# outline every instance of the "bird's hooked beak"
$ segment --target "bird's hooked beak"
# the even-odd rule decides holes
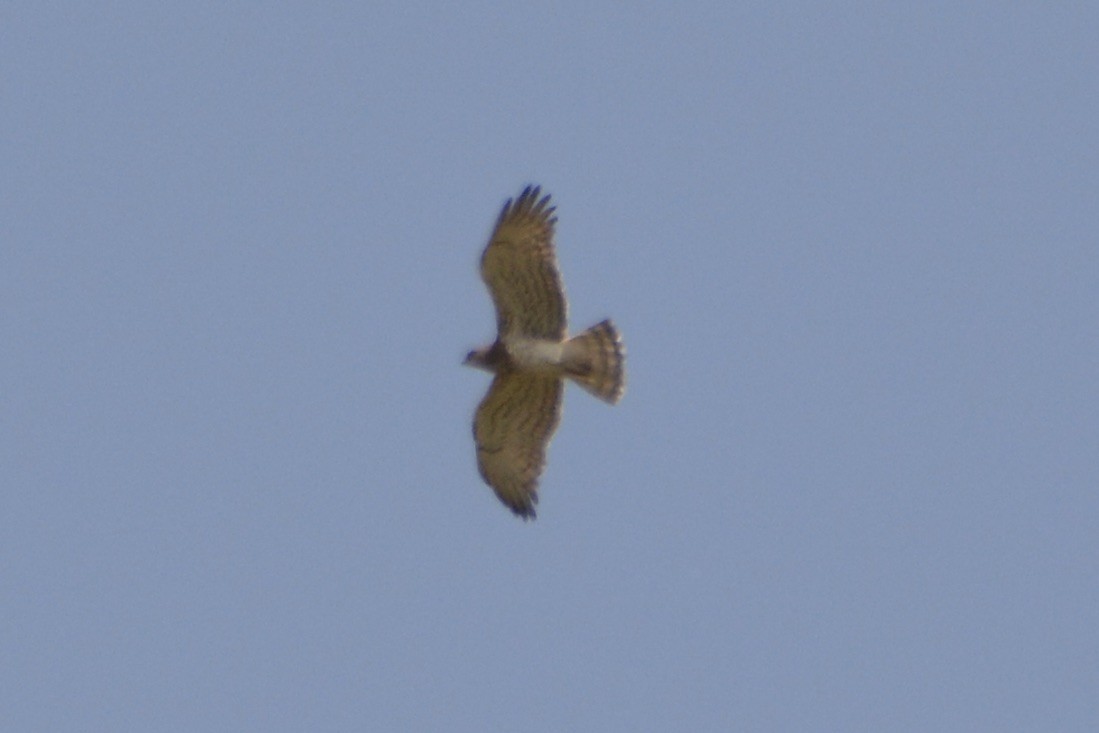
[[[489,363],[489,351],[486,349],[476,349],[469,352],[464,359],[463,364],[469,366],[489,371],[493,371]]]

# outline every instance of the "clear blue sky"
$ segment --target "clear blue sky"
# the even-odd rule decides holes
[[[1099,13],[1080,3],[867,3],[649,4],[260,4],[9,3],[0,17],[0,721],[10,731],[1095,731],[1099,726]],[[475,264],[501,203],[528,182],[542,183],[559,205],[558,249],[576,330],[611,315],[629,346],[629,391],[613,409],[570,387],[534,524],[515,520],[478,479],[469,421],[489,378],[459,363],[495,326]]]

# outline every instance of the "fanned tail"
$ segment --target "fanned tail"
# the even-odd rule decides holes
[[[609,318],[567,341],[564,350],[564,367],[567,375],[588,392],[610,404],[618,402],[625,389],[624,348],[620,336]]]

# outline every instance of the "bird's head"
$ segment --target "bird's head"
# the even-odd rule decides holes
[[[485,348],[470,350],[463,361],[464,365],[482,369],[492,371],[489,361],[489,349]]]

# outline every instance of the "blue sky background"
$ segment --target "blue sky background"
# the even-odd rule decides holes
[[[277,731],[327,730],[546,731],[1093,731],[1099,728],[1099,74],[1098,13],[1083,3],[494,4],[378,3],[255,4],[9,3],[0,13],[0,714],[6,730]],[[542,183],[559,205],[558,249],[576,330],[612,315],[629,347],[629,391],[613,410],[570,387],[534,524],[515,520],[478,479],[469,422],[489,377],[459,365],[467,349],[492,337],[493,313],[475,264],[500,205],[528,182]]]

